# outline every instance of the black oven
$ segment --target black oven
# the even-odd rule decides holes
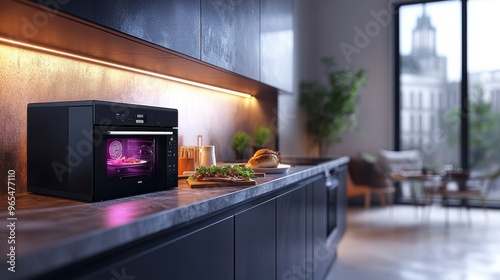
[[[174,109],[99,101],[83,101],[40,103],[28,103],[28,191],[38,193],[78,199],[86,201],[98,201],[173,188],[177,186],[177,140],[178,112]]]
[[[338,196],[339,184],[337,176],[334,170],[330,171],[325,171],[325,182],[327,205],[327,236],[329,237],[337,230],[339,213],[338,212],[339,194]]]
[[[343,165],[336,168],[325,172],[325,182],[327,206],[327,236],[328,240],[335,243],[339,242],[346,229],[347,198],[346,194],[347,166]]]

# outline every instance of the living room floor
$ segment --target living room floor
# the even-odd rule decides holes
[[[339,246],[337,260],[328,275],[327,279],[344,280],[352,279],[389,280],[395,279],[410,280],[438,279],[463,280],[467,279],[480,280],[500,279],[500,211],[492,209],[484,210],[479,208],[470,210],[470,220],[466,209],[450,208],[446,219],[446,208],[436,205],[424,208],[411,206],[397,205],[385,208],[375,207],[367,210],[360,208],[349,208],[348,213],[348,221],[347,230]]]

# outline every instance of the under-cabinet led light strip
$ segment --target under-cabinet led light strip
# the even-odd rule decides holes
[[[73,54],[67,52],[61,51],[39,46],[34,45],[0,37],[0,41],[3,42],[25,47],[36,50],[44,51],[50,53],[60,55],[67,57],[79,59],[84,61],[96,63],[102,65],[114,67],[120,69],[134,72],[164,79],[182,83],[198,87],[212,90],[217,91],[224,93],[238,96],[251,99],[252,95],[232,90],[222,88],[192,81],[174,77],[149,71],[127,66],[122,65],[101,60]]]

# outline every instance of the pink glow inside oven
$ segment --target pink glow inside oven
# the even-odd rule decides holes
[[[133,177],[152,176],[156,175],[156,153],[155,146],[156,142],[154,138],[111,138],[107,140],[107,177],[111,180],[119,180]]]

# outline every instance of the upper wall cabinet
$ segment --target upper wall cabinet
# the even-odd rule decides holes
[[[0,36],[43,47],[161,74],[223,88],[247,93],[262,98],[275,98],[279,90],[292,92],[293,54],[293,0],[145,0],[141,1],[125,0],[120,1],[102,0],[42,1],[34,0],[0,0]]]
[[[288,92],[293,92],[293,84],[294,63],[293,56],[294,36],[293,13],[293,0],[261,0],[261,29],[260,33],[261,55],[261,71],[260,81]]]
[[[209,63],[251,78],[259,81],[260,39],[260,9],[259,0],[202,0],[202,16],[201,20],[202,28],[202,35],[201,56],[202,60]]]
[[[60,6],[60,10],[83,19],[105,26],[155,44],[190,56],[196,58],[200,59],[200,4],[199,0],[145,0],[141,1],[129,0],[114,1],[110,0],[88,0],[84,1],[69,1],[65,4]]]

